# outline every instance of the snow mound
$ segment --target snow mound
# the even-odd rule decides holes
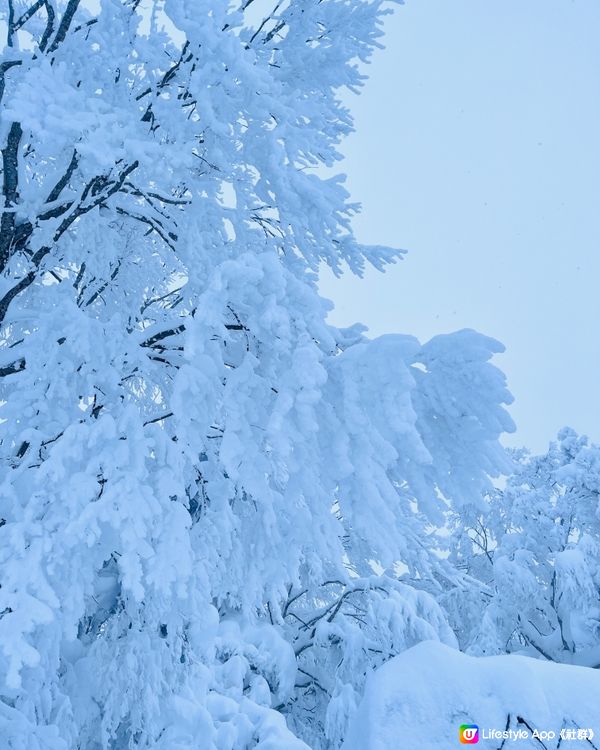
[[[552,663],[515,655],[471,657],[438,642],[426,641],[393,658],[370,676],[362,701],[352,722],[341,750],[436,750],[448,750],[460,747],[459,728],[461,724],[476,724],[479,728],[478,748],[493,750],[515,748],[526,750],[532,748],[554,750],[558,747],[569,749],[600,747],[600,673],[595,669]],[[583,738],[581,730],[593,731],[591,744]],[[510,733],[506,740],[498,732]],[[537,739],[533,736],[536,731],[543,734]]]

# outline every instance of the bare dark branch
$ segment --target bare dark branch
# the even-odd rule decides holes
[[[144,421],[144,426],[147,426],[164,420],[172,416],[173,416],[173,412],[169,412],[167,413],[151,419],[145,422]]]
[[[13,27],[13,31],[17,31],[40,9],[45,5],[45,0],[38,0],[14,23]]]
[[[13,36],[15,32],[14,9],[14,4],[13,0],[8,0],[8,7],[7,30],[7,47],[13,47]]]
[[[22,133],[20,123],[13,122],[9,131],[5,148],[2,149],[4,206],[0,223],[0,273],[4,270],[9,260],[11,247],[13,243],[16,220],[15,219],[15,207],[18,200],[18,154]]]
[[[80,0],[69,0],[67,7],[64,13],[53,41],[48,50],[50,53],[54,52],[65,39],[74,16],[78,8]]]
[[[47,15],[47,21],[46,28],[43,35],[39,45],[41,51],[44,51],[54,30],[55,15],[55,11],[50,2],[46,0],[44,4],[45,4]]]
[[[21,371],[25,369],[25,359],[21,358],[13,362],[6,366],[0,368],[0,377],[2,377],[16,373]]]
[[[151,347],[160,341],[177,334],[183,332],[185,329],[185,325],[181,324],[180,326],[162,331],[150,337],[141,343],[141,346],[146,347]]]
[[[46,200],[46,203],[52,203],[58,199],[63,189],[66,187],[76,168],[78,163],[78,158],[76,150],[74,150],[69,164],[65,172],[51,191]]]

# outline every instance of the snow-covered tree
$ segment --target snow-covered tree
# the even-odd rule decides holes
[[[523,450],[515,453],[515,472],[508,480],[505,488],[492,494],[488,511],[477,519],[458,547],[459,557],[482,585],[476,595],[477,585],[465,598],[479,615],[467,618],[465,608],[456,619],[472,623],[465,644],[475,653],[521,652],[547,660],[596,667],[600,664],[600,448],[566,427],[543,456],[531,456]]]
[[[57,750],[192,750],[335,748],[340,744],[369,670],[423,637],[454,641],[435,598],[408,580],[453,579],[458,575],[438,551],[439,537],[431,531],[449,507],[477,503],[505,462],[497,437],[511,426],[503,377],[489,361],[500,345],[470,330],[438,337],[423,345],[408,335],[368,340],[359,326],[339,331],[325,322],[329,304],[317,295],[318,265],[360,273],[367,262],[381,268],[398,256],[388,249],[356,244],[343,179],[324,172],[341,158],[336,148],[353,123],[338,94],[363,82],[358,67],[378,44],[384,11],[379,0],[283,0],[270,9],[250,0],[234,7],[224,0],[100,0],[7,0],[0,26],[5,37],[0,76],[3,193],[0,246],[0,730],[5,748]]]

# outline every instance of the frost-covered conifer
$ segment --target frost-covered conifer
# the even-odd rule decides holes
[[[381,268],[397,256],[385,248],[359,246],[350,231],[353,211],[340,178],[322,175],[340,159],[336,146],[353,126],[338,91],[362,84],[357,66],[377,46],[384,12],[378,0],[284,0],[269,8],[250,0],[238,7],[222,0],[99,0],[8,0],[1,5],[0,128],[3,180],[0,250],[0,731],[4,747],[22,750],[247,750],[293,750],[338,747],[370,669],[422,638],[454,639],[434,598],[408,580],[458,575],[436,551],[437,538],[430,532],[449,504],[476,503],[504,462],[497,436],[512,425],[501,404],[510,400],[501,375],[488,361],[499,345],[469,330],[423,344],[408,336],[366,339],[358,327],[339,331],[325,322],[328,305],[316,292],[319,263],[360,273],[367,262]]]

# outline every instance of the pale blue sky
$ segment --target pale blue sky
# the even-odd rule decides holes
[[[564,423],[600,441],[600,144],[600,0],[409,0],[387,20],[386,47],[367,70],[371,77],[361,97],[351,99],[357,131],[344,146],[350,193],[364,205],[355,225],[359,240],[409,249],[406,259],[384,275],[370,271],[364,280],[323,276],[322,292],[337,304],[331,320],[344,325],[359,320],[370,326],[371,336],[394,330],[423,338],[468,326],[500,339],[508,349],[496,362],[505,372],[516,400],[511,410],[519,431],[507,441],[541,451]]]

